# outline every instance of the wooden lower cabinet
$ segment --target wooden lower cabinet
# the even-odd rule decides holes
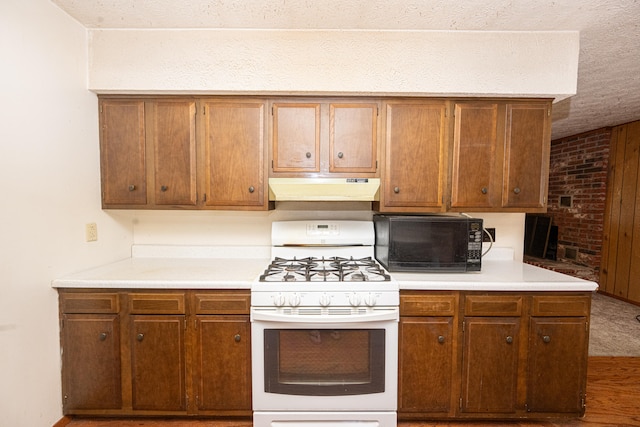
[[[186,411],[185,360],[185,320],[184,315],[132,315],[129,340],[131,351],[132,405],[132,410],[163,411]]]
[[[250,328],[249,315],[249,290],[201,291],[109,291],[93,290],[60,290],[63,402],[65,415],[180,415],[251,416]]]
[[[196,317],[196,328],[197,340],[195,359],[195,397],[198,412],[211,411],[228,415],[250,415],[251,409],[251,365],[249,355],[251,351],[250,328],[249,316],[218,316],[206,315]]]
[[[501,419],[578,417],[584,415],[590,304],[590,292],[462,292],[401,291],[399,335],[399,394],[398,419],[425,420],[451,418],[478,419]]]
[[[120,351],[119,318],[117,314],[62,314],[61,338],[65,348],[62,354],[63,376],[63,408],[66,414],[76,410],[94,409],[105,410],[119,410],[122,406],[122,398],[120,368]]]

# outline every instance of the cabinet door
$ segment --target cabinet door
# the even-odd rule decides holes
[[[381,211],[385,208],[410,208],[405,210],[425,210],[440,211],[443,205],[443,188],[445,172],[446,103],[443,101],[415,103],[390,102],[386,104],[386,146],[385,151],[386,159],[383,196]]]
[[[143,100],[101,100],[100,105],[100,133],[102,200],[103,206],[118,205],[146,205],[147,201],[146,174],[145,126],[145,109]]]
[[[321,108],[319,103],[272,103],[272,150],[273,162],[272,169],[274,173],[283,172],[293,172],[316,173],[320,172],[320,118]]]
[[[465,319],[464,330],[462,397],[461,412],[470,413],[513,413],[516,409],[516,393],[518,376],[519,318],[499,317],[469,317]]]
[[[496,159],[502,157],[502,153],[498,144],[498,103],[460,103],[455,105],[454,122],[453,155],[451,201],[451,208],[490,208],[501,205],[501,173],[502,169]]]
[[[196,320],[197,340],[195,359],[195,383],[197,407],[199,411],[213,411],[220,415],[251,415],[251,348],[249,316],[244,315],[230,316],[199,315]]]
[[[550,154],[550,106],[548,102],[542,103],[515,103],[506,105],[506,121],[503,196],[502,206],[508,208],[532,208],[542,209],[546,208]]]
[[[166,411],[186,411],[186,404],[184,342],[185,320],[184,315],[164,315],[160,316],[146,315],[131,315],[130,342],[131,350],[132,404],[134,410]]]
[[[204,192],[206,196],[205,205],[211,207],[266,207],[264,169],[264,144],[265,126],[264,121],[265,103],[260,101],[249,102],[233,101],[211,101],[203,103],[204,121],[204,163],[205,174]]]
[[[586,317],[532,317],[530,323],[528,385],[527,399],[528,411],[535,412],[565,412],[583,414],[584,410],[584,398],[588,348],[587,343],[588,330]]]
[[[148,139],[152,141],[155,184],[154,199],[156,205],[182,205],[195,206],[197,200],[196,185],[196,154],[195,101],[191,100],[167,100],[147,102],[147,119]]]
[[[399,415],[414,413],[438,413],[447,414],[450,410],[452,377],[453,349],[453,317],[401,317],[399,327],[399,396],[398,409]]]
[[[62,316],[62,346],[64,350],[62,354],[62,377],[64,414],[71,413],[75,410],[96,409],[120,409],[122,405],[120,359],[120,341],[119,318],[117,314],[67,314]]]
[[[375,173],[377,166],[377,152],[378,104],[364,104],[356,103],[340,104],[332,103],[329,107],[330,126],[329,135],[329,172],[360,173]]]

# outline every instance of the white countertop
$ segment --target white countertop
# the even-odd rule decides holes
[[[400,289],[411,290],[451,290],[482,291],[595,291],[598,287],[597,283],[516,261],[510,260],[488,260],[483,262],[481,272],[471,273],[432,273],[428,274],[414,273],[402,273],[396,272],[390,274],[399,284]]]
[[[249,289],[252,284],[267,267],[270,259],[264,249],[252,250],[226,248],[195,252],[191,250],[176,252],[169,248],[146,248],[134,247],[130,258],[56,279],[52,283],[53,288],[122,288],[159,289]],[[398,283],[401,290],[466,290],[489,291],[592,291],[598,288],[596,283],[509,259],[500,258],[484,260],[481,273],[390,273]],[[223,254],[231,258],[222,258]]]

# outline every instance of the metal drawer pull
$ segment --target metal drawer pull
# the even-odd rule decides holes
[[[311,158],[311,153],[309,152],[307,152],[306,155],[307,158]]]
[[[397,193],[396,194],[400,192],[400,191],[399,187],[394,187],[393,191],[395,192],[393,193]]]
[[[142,342],[143,338],[144,340],[144,334],[142,333],[138,333],[136,337],[137,341]]]
[[[515,187],[517,188],[514,188],[513,192],[516,194],[519,194],[521,191],[519,187]]]
[[[129,192],[130,191],[134,191],[136,188],[136,186],[132,184],[131,183],[128,187]]]
[[[254,193],[255,189],[253,186],[250,186],[249,189],[249,193]]]
[[[550,336],[546,335],[544,336],[543,337],[543,342],[545,343],[549,343],[551,340]]]
[[[337,154],[338,158],[342,159],[344,155],[342,152],[340,152]]]
[[[506,341],[509,344],[513,343],[513,337],[511,336],[507,336]]]
[[[488,192],[488,191],[487,187],[483,187],[481,190],[482,194],[487,194]]]
[[[442,343],[441,344],[445,342],[445,337],[441,335],[439,336],[438,337],[438,343]]]
[[[235,342],[240,342],[241,340],[241,336],[240,334],[236,334],[234,337]]]
[[[161,186],[161,191],[164,192],[166,192],[168,189],[168,187],[164,185]]]
[[[103,333],[100,333],[99,337],[100,341],[105,341],[107,337],[107,333],[105,332],[101,332]]]

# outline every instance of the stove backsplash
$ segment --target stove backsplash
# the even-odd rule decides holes
[[[374,212],[370,210],[370,204],[365,202],[283,202],[278,204],[277,210],[265,212],[217,211],[137,211],[117,212],[119,216],[129,216],[133,230],[133,241],[135,245],[246,246],[271,246],[271,222],[276,221],[320,219],[333,220],[371,220]],[[484,219],[484,227],[496,228],[496,241],[494,246],[513,249],[516,260],[522,260],[524,240],[524,231],[525,213],[478,213],[474,212],[472,216]]]

